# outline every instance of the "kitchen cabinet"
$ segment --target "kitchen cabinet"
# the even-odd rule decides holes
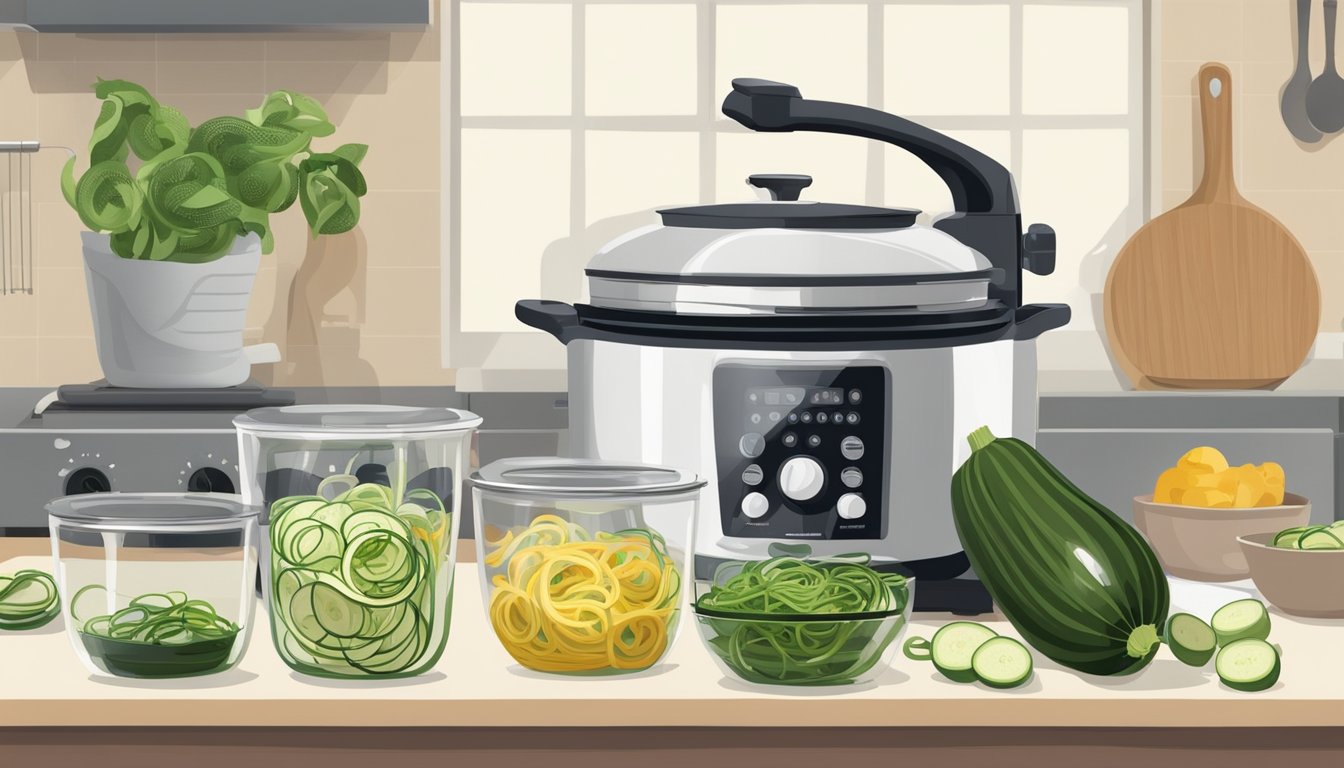
[[[119,33],[138,32],[230,32],[256,30],[277,30],[362,29],[423,26],[430,23],[429,0],[0,0],[0,24],[24,26],[42,32]]]

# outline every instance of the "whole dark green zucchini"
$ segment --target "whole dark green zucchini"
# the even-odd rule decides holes
[[[1169,607],[1169,587],[1155,554],[1136,530],[1080,490],[1027,443],[1013,438],[996,438],[984,427],[968,436],[973,453],[952,478],[952,504],[957,530],[976,575],[983,581],[999,609],[1033,648],[1060,664],[1082,672],[1099,675],[1126,675],[1142,669],[1156,653]]]

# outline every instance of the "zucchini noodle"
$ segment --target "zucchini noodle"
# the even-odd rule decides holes
[[[148,593],[131,599],[124,609],[80,621],[75,608],[81,598],[90,591],[106,589],[100,584],[91,584],[79,590],[71,600],[71,618],[78,623],[78,633],[85,649],[99,666],[113,673],[135,677],[159,677],[193,675],[214,671],[226,666],[240,631],[236,623],[220,615],[208,601],[190,598],[183,592]]]
[[[275,639],[285,661],[300,671],[321,676],[354,677],[415,674],[433,650],[441,651],[444,637],[439,612],[447,610],[448,575],[441,573],[447,553],[450,515],[435,494],[426,490],[410,490],[402,501],[393,489],[376,483],[359,484],[329,500],[322,495],[286,497],[271,505],[271,601]],[[351,477],[339,475],[328,478],[318,492],[335,482],[358,482]]]
[[[53,578],[45,572],[34,569],[23,569],[9,575],[0,574],[0,630],[25,630],[38,628],[50,623],[60,612],[59,594]]]
[[[867,556],[844,556],[830,559],[806,560],[787,556],[725,567],[741,569],[729,576],[720,570],[720,580],[698,599],[695,606],[710,649],[737,675],[753,683],[819,685],[850,683],[873,667],[904,626],[909,594],[905,576],[878,572],[867,566]]]
[[[495,549],[485,556],[486,566],[505,570],[493,576],[489,613],[495,632],[511,656],[523,666],[539,671],[569,673],[644,670],[658,661],[666,651],[679,614],[681,576],[660,534],[641,528],[590,534],[583,527],[554,515],[540,515],[516,537],[510,530],[500,541],[486,543]]]

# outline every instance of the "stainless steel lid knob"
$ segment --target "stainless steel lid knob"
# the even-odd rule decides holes
[[[755,174],[748,177],[747,182],[754,187],[768,190],[772,200],[781,201],[796,201],[800,199],[802,190],[810,186],[814,180],[809,175],[785,174]]]

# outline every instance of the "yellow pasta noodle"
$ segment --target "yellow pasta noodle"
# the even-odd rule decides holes
[[[681,577],[661,535],[643,528],[591,534],[582,527],[554,515],[540,515],[516,537],[511,531],[486,546],[493,548],[484,559],[489,567],[504,569],[493,577],[489,613],[495,632],[513,658],[524,666],[538,671],[573,673],[609,670],[638,671],[653,665],[664,654],[678,618]]]

